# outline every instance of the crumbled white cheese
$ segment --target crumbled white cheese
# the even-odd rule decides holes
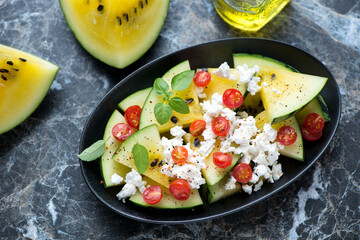
[[[204,88],[202,87],[195,86],[195,88],[197,95],[200,99],[205,98],[208,96],[203,92],[204,90]]]
[[[135,185],[134,184],[126,183],[123,187],[121,191],[116,195],[119,200],[122,200],[125,204],[125,199],[129,197],[130,197],[135,194],[137,190]]]
[[[175,178],[181,178],[187,180],[192,190],[193,189],[199,189],[201,184],[205,184],[205,179],[202,177],[201,172],[199,167],[192,164],[186,164],[186,163],[182,165],[170,165],[166,164],[162,167],[161,172],[170,177]]]
[[[242,186],[242,190],[250,195],[252,192],[252,186],[244,184]]]
[[[266,86],[270,85],[266,82],[264,81],[262,82],[262,86],[266,87]]]
[[[170,129],[170,133],[172,136],[182,138],[186,133],[182,128],[181,126],[176,126]]]
[[[247,84],[247,91],[250,92],[251,95],[255,95],[256,92],[260,91],[261,87],[258,83],[259,83],[261,79],[255,75],[258,74],[260,70],[260,67],[256,65],[252,68],[249,68],[248,65],[244,64],[237,67],[240,77],[240,82],[246,84]]]
[[[235,80],[236,79],[234,74],[231,74],[230,68],[228,64],[226,63],[228,62],[226,62],[222,63],[219,67],[219,68],[214,71],[214,75],[218,76],[218,77],[227,79],[231,80]]]
[[[272,89],[272,90],[274,93],[280,95],[278,94],[282,94],[282,92],[275,88]]]
[[[231,190],[236,188],[236,182],[237,182],[235,178],[232,176],[227,180],[227,183],[225,185],[225,190]]]
[[[142,177],[141,176],[138,172],[133,169],[132,170],[132,171],[126,174],[125,180],[126,184],[125,184],[120,192],[116,195],[118,199],[123,201],[124,202],[125,202],[125,198],[130,197],[136,193],[138,187],[140,193],[144,193],[143,192],[146,188],[146,181],[142,181]]]
[[[277,162],[275,162],[272,166],[272,176],[275,181],[276,181],[283,175],[282,168],[281,164],[280,164]]]
[[[263,186],[263,181],[261,180],[256,184],[254,186],[254,190],[255,192],[261,189],[262,184]]]
[[[175,137],[172,139],[171,140],[172,146],[176,147],[177,146],[181,146],[183,143],[183,137],[186,133],[182,128],[181,126],[176,126],[170,129],[170,134]]]
[[[119,175],[116,173],[114,173],[111,177],[111,182],[115,184],[120,184],[123,180],[123,178]]]

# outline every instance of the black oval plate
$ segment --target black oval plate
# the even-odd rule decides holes
[[[265,183],[261,190],[250,195],[243,193],[232,196],[211,205],[206,204],[195,209],[165,210],[141,207],[129,202],[124,204],[114,196],[120,191],[120,187],[106,189],[100,184],[101,178],[99,161],[87,162],[80,161],[81,169],[86,182],[91,190],[103,203],[114,211],[124,216],[145,222],[174,224],[199,221],[227,215],[241,210],[267,198],[284,188],[293,182],[308,169],[321,155],[329,144],[334,135],[340,119],[340,97],[338,85],[329,70],[318,60],[304,51],[290,45],[276,41],[264,39],[242,38],[234,38],[205,43],[187,48],[157,59],[142,67],[118,83],[102,100],[91,115],[84,128],[81,138],[79,149],[80,153],[94,142],[102,138],[107,121],[119,102],[125,97],[138,90],[151,86],[156,78],[161,76],[172,67],[185,60],[189,60],[192,69],[203,67],[217,67],[226,60],[230,66],[233,66],[232,53],[245,53],[258,54],[278,60],[294,67],[304,73],[327,77],[327,82],[321,93],[329,107],[331,122],[326,123],[322,138],[314,143],[305,145],[305,161],[303,162],[280,157],[284,174],[275,184]]]

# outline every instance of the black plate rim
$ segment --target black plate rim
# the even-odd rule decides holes
[[[102,203],[113,211],[123,216],[140,222],[160,224],[179,224],[192,223],[214,219],[219,217],[223,217],[245,209],[262,201],[268,198],[289,186],[307,171],[321,156],[328,147],[335,135],[341,118],[341,96],[339,87],[333,75],[326,65],[314,56],[301,48],[294,46],[282,41],[263,38],[257,38],[238,37],[234,38],[225,38],[209,41],[203,43],[190,46],[160,57],[153,60],[136,70],[123,79],[118,83],[102,98],[98,104],[90,114],[83,128],[79,145],[79,154],[85,149],[84,144],[85,129],[87,129],[90,124],[93,114],[97,111],[101,104],[123,85],[136,74],[164,59],[178,55],[182,52],[198,48],[204,45],[219,43],[225,43],[229,41],[260,41],[276,43],[282,45],[293,48],[312,58],[320,64],[328,73],[335,82],[336,93],[339,100],[337,108],[338,110],[336,119],[332,119],[331,121],[335,121],[335,126],[325,145],[317,155],[311,160],[307,166],[294,177],[278,188],[261,197],[249,203],[225,212],[205,217],[183,220],[157,220],[138,217],[119,210],[110,205],[98,194],[89,181],[85,173],[85,169],[84,162],[79,159],[80,167],[82,175],[88,187],[91,191],[98,199]]]

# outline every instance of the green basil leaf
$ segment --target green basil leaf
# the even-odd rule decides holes
[[[162,125],[169,121],[171,117],[172,110],[170,106],[169,106],[164,103],[157,103],[154,108],[154,112],[156,119],[160,125]]]
[[[137,143],[133,146],[132,151],[132,152],[134,159],[135,165],[137,169],[139,174],[141,174],[145,172],[148,166],[149,162],[149,156],[147,148],[142,145],[138,143]]]
[[[174,92],[169,92],[167,93],[166,94],[166,98],[170,98],[170,97],[173,93]]]
[[[105,149],[105,141],[103,140],[98,140],[98,141],[94,143],[89,147],[82,151],[82,153],[77,156],[83,161],[87,161],[87,162],[95,160],[101,156],[104,153]]]
[[[190,85],[193,80],[194,74],[195,72],[192,70],[187,70],[176,75],[172,78],[171,83],[172,90],[176,90],[181,91],[187,89]]]
[[[167,83],[161,78],[157,78],[155,81],[153,86],[155,90],[156,94],[161,96],[166,94],[166,93],[169,89],[169,87]]]
[[[188,106],[185,102],[185,101],[178,97],[174,97],[170,99],[169,102],[170,107],[175,111],[182,114],[188,114],[190,111]]]

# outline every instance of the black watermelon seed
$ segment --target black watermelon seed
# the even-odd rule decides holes
[[[271,78],[273,81],[276,77],[276,75],[274,74],[273,75],[272,73]]]
[[[148,0],[145,0],[145,3],[148,4]]]
[[[0,69],[0,72],[4,73],[8,73],[9,71],[6,69]]]
[[[142,9],[143,7],[143,1],[139,1],[139,4]]]
[[[129,17],[127,13],[123,14],[123,16],[126,20],[128,22],[129,21]]]
[[[200,142],[199,138],[195,138],[194,141],[194,145],[195,147],[199,147],[200,146]]]
[[[190,99],[187,99],[186,98],[185,103],[188,105],[194,101],[194,99],[192,98],[188,98]]]
[[[135,6],[134,11],[135,15],[137,12],[137,8]]]
[[[100,4],[99,6],[98,4],[97,10],[99,11],[103,11],[104,7],[104,6]]]
[[[12,68],[14,69],[13,70],[18,71],[20,70],[16,68]]]
[[[172,116],[171,119],[171,120],[175,125],[178,121],[178,120],[176,116]]]
[[[20,61],[24,62],[28,61],[27,60],[23,58],[19,58]]]
[[[7,81],[7,78],[3,75],[1,75],[1,78],[5,81]]]
[[[161,160],[158,166],[160,167],[161,166],[164,164],[164,160]]]
[[[262,108],[263,107],[263,103],[261,99],[259,102],[259,107]]]
[[[154,159],[151,163],[151,165],[150,163],[151,167],[155,167],[157,165],[158,161],[158,159]]]
[[[11,61],[7,61],[7,64],[12,66],[13,64],[13,62]]]
[[[122,22],[121,17],[116,17],[116,18],[119,23],[119,25],[122,25]]]

